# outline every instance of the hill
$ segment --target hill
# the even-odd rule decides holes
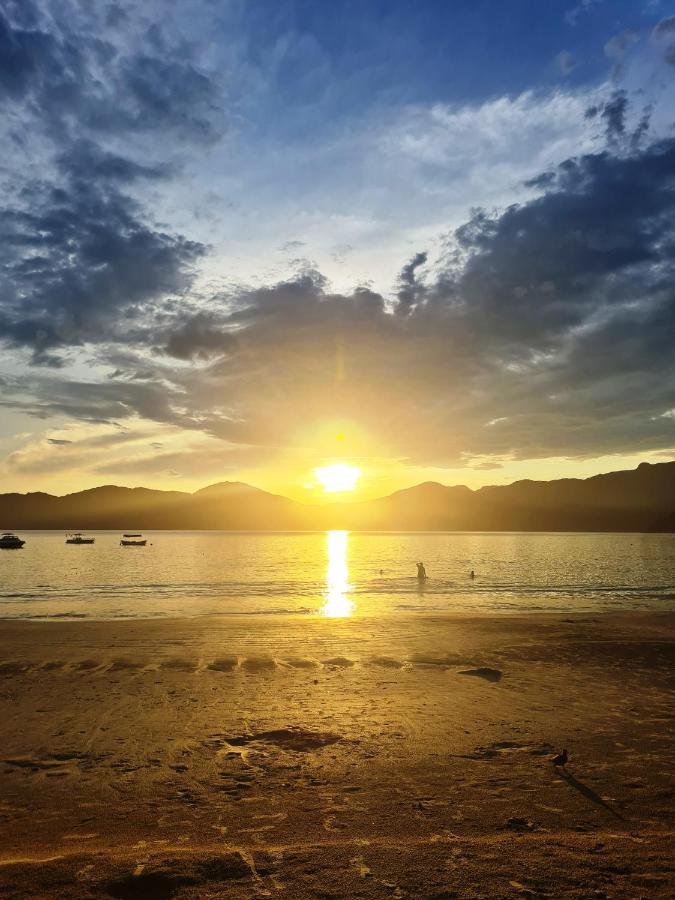
[[[59,497],[42,492],[0,494],[0,525],[6,529],[121,530],[187,529],[226,530],[303,530],[341,528],[362,530],[609,531],[675,531],[675,462],[656,464],[642,463],[636,470],[616,472],[585,479],[564,479],[547,482],[521,481],[505,486],[492,486],[473,491],[464,486],[446,486],[430,481],[369,502],[309,506],[238,482],[223,482],[191,493],[107,485]]]

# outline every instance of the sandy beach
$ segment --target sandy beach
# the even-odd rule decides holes
[[[423,615],[333,620],[307,616],[215,617],[160,621],[4,622],[0,625],[0,714],[3,721],[0,892],[3,897],[133,898],[232,897],[338,898],[343,897],[666,897],[672,894],[672,670],[675,622],[673,614],[628,614],[507,616]],[[570,751],[567,771],[555,770],[549,758],[564,746]]]

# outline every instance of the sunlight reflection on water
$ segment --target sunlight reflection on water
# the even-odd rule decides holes
[[[327,536],[327,546],[328,562],[326,574],[326,582],[325,603],[321,610],[322,615],[333,618],[350,616],[354,609],[354,603],[347,594],[350,590],[347,551],[348,551],[349,531],[328,531]]]

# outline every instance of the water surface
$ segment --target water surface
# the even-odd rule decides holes
[[[299,613],[328,616],[397,614],[406,611],[480,611],[484,612],[581,611],[675,608],[675,535],[609,534],[454,533],[362,533],[334,531],[324,533],[151,532],[145,548],[121,548],[119,532],[92,532],[97,542],[90,546],[66,546],[63,532],[22,532],[27,544],[21,551],[0,551],[0,618],[97,618]],[[415,576],[415,562],[422,559],[430,578],[420,587]]]

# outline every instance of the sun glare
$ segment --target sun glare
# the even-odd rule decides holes
[[[325,492],[329,493],[344,492],[354,490],[358,481],[361,476],[361,470],[357,467],[344,463],[337,463],[329,466],[316,468],[314,473],[319,483]]]

